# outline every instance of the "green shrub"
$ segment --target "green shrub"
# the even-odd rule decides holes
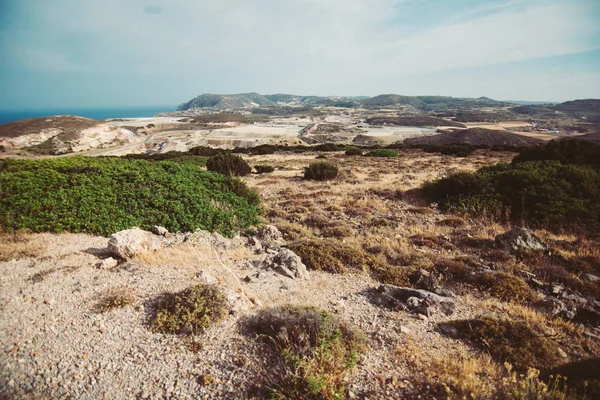
[[[107,236],[118,231],[136,226],[149,231],[153,225],[163,226],[170,231],[193,231],[199,228],[231,235],[235,230],[258,223],[258,196],[243,184],[221,175],[204,171],[193,165],[165,161],[155,162],[115,158],[95,158],[74,157],[70,158],[35,160],[0,160],[0,225],[9,231],[28,229],[34,232],[69,232],[97,234]]]
[[[227,316],[228,310],[227,299],[217,286],[204,284],[194,286],[177,293],[165,293],[157,299],[150,321],[150,329],[156,332],[175,334],[184,334],[195,335]]]
[[[255,169],[257,173],[258,174],[270,173],[274,172],[275,168],[273,166],[269,165],[257,165],[256,167],[255,165]]]
[[[588,166],[578,165],[564,165],[557,161],[537,161],[512,164],[501,164],[481,169],[473,173],[459,173],[427,183],[422,187],[424,196],[437,203],[443,211],[463,212],[478,215],[485,213],[492,217],[505,218],[514,223],[525,221],[532,227],[546,228],[554,231],[567,230],[578,232],[582,228],[594,235],[600,234],[600,171]]]
[[[279,357],[274,363],[270,363],[265,384],[269,397],[285,399],[344,399],[349,370],[355,368],[360,353],[366,349],[366,338],[362,332],[348,325],[329,313],[312,307],[283,306],[260,311],[256,316],[248,318],[244,323],[247,332],[263,338],[277,351]]]
[[[376,157],[391,157],[396,158],[399,156],[397,152],[393,150],[389,149],[375,149],[366,154],[367,156]]]
[[[457,329],[460,338],[468,341],[474,346],[489,353],[494,360],[500,363],[510,362],[518,372],[525,372],[530,367],[544,370],[558,364],[560,360],[557,350],[557,345],[524,321],[484,317],[480,319],[454,321],[445,324],[453,325]]]
[[[520,163],[529,161],[556,160],[563,164],[570,164],[591,166],[597,169],[600,168],[600,144],[584,140],[571,139],[567,140],[555,140],[548,142],[545,146],[523,149],[518,156],[513,159],[513,163]]]
[[[318,181],[330,180],[336,178],[338,174],[338,168],[334,163],[323,161],[318,162],[312,162],[309,166],[304,168],[304,178],[311,180],[320,180]]]
[[[244,176],[251,173],[251,168],[245,160],[238,156],[231,153],[219,153],[208,159],[206,166],[208,171],[220,173],[229,176]]]
[[[356,147],[351,147],[346,150],[345,155],[352,156],[359,156],[363,155],[363,151],[360,148]]]

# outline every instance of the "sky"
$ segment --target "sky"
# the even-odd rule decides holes
[[[600,0],[84,0],[0,0],[0,110],[78,107],[135,107],[180,104],[202,93],[286,93],[308,95],[370,96],[385,93],[409,95],[447,95],[459,97],[485,96],[500,100],[563,101],[581,98],[600,98]]]

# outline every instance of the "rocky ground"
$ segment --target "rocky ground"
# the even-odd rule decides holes
[[[465,159],[414,152],[397,159],[376,159],[329,155],[341,168],[338,180],[322,183],[301,180],[301,171],[317,154],[252,156],[247,158],[252,165],[275,165],[275,173],[249,176],[246,181],[260,193],[265,209],[265,224],[272,225],[228,239],[209,233],[126,232],[109,238],[70,234],[2,234],[0,249],[0,391],[5,398],[149,399],[226,398],[262,398],[260,389],[270,371],[274,351],[244,329],[244,321],[261,309],[282,305],[310,305],[326,310],[364,331],[369,345],[348,379],[345,397],[367,399],[442,398],[432,388],[441,381],[450,383],[457,376],[440,367],[440,362],[450,365],[460,359],[463,374],[467,365],[488,365],[487,357],[443,326],[452,321],[486,317],[515,317],[540,326],[551,333],[562,364],[598,356],[600,339],[594,324],[551,318],[532,305],[499,300],[488,293],[468,287],[426,287],[414,292],[383,286],[367,271],[355,270],[342,274],[310,270],[285,247],[299,237],[320,239],[330,238],[387,260],[403,258],[403,268],[427,269],[441,261],[474,258],[483,270],[494,271],[517,267],[532,275],[527,280],[541,298],[557,298],[568,312],[573,307],[597,310],[598,304],[579,305],[574,289],[556,284],[519,261],[506,250],[493,244],[496,236],[510,229],[484,220],[464,220],[437,212],[435,205],[420,204],[409,194],[424,181],[450,171],[471,170],[512,157],[510,153],[477,153]],[[148,321],[159,295],[202,283],[215,284],[226,292],[230,311],[223,321],[189,338],[150,331]],[[549,246],[565,257],[597,256],[597,243],[537,231],[542,252]],[[103,310],[101,301],[114,292],[129,294],[127,306]],[[491,243],[493,247],[483,252],[464,243]],[[503,252],[502,262],[492,262],[486,257],[493,251]],[[494,386],[493,377],[476,373],[478,381]]]

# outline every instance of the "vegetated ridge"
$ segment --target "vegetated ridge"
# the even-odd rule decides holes
[[[532,138],[520,135],[507,131],[493,130],[481,128],[468,128],[470,129],[457,130],[450,132],[445,132],[438,135],[410,138],[405,140],[405,144],[428,144],[432,145],[455,144],[463,144],[497,146],[528,146],[539,145],[543,143],[541,139]]]

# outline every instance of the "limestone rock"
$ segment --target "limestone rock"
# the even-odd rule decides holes
[[[288,249],[282,249],[273,259],[274,263],[291,271],[296,278],[305,279],[309,279],[309,275],[308,271],[306,267],[303,263],[300,257],[292,251]]]
[[[116,258],[109,257],[105,259],[104,259],[99,263],[97,265],[98,268],[103,269],[110,269],[116,267],[118,264],[118,260],[114,259]]]
[[[150,232],[135,228],[121,231],[114,234],[110,237],[108,244],[109,251],[122,258],[130,258],[143,253],[156,251],[162,249],[162,243],[160,238]]]
[[[509,231],[496,236],[495,240],[498,247],[511,253],[515,253],[522,250],[537,251],[547,251],[548,249],[545,243],[540,240],[533,232],[525,228],[514,228]]]
[[[264,268],[273,270],[292,279],[309,279],[309,274],[307,269],[301,260],[301,258],[289,249],[281,249],[280,251],[274,254],[269,254],[260,265]]]
[[[278,228],[272,225],[264,225],[259,228],[255,236],[262,241],[267,242],[271,242],[282,241],[283,239],[282,233],[280,232]]]
[[[420,299],[419,307],[415,310],[422,314],[427,315],[438,310],[449,316],[455,309],[455,300],[449,297],[441,296],[425,290],[402,287],[386,284],[379,286],[377,291],[380,295],[391,301],[392,303],[397,302],[402,303],[410,309],[415,302],[412,298]],[[420,310],[426,305],[427,310]]]

